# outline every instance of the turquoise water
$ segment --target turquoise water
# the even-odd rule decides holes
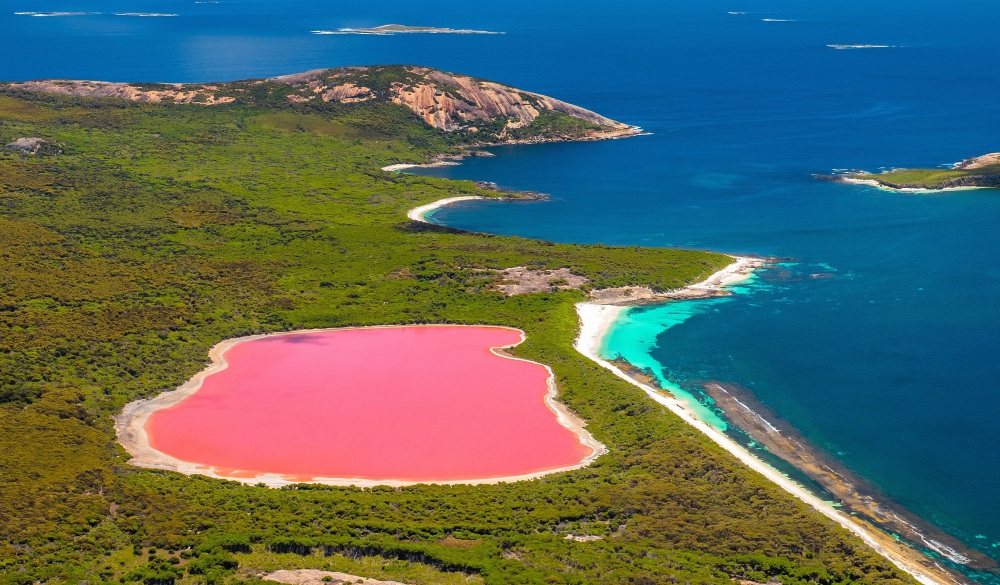
[[[717,297],[628,308],[622,312],[600,343],[598,352],[601,357],[611,360],[622,358],[634,366],[653,375],[659,387],[670,392],[681,401],[702,420],[722,431],[727,430],[728,424],[713,406],[711,400],[695,390],[678,383],[686,378],[684,374],[672,372],[657,356],[661,351],[656,339],[672,328],[680,326],[697,315],[717,313],[719,305],[732,301],[734,297]],[[726,288],[735,295],[746,294],[762,287],[759,276],[753,275],[746,280]]]
[[[115,17],[113,11],[138,11],[133,1],[11,0],[0,17],[9,50],[0,54],[0,79],[55,77],[153,81],[211,81],[280,74],[320,67],[381,63],[415,63],[472,74],[559,97],[651,131],[651,136],[599,143],[512,147],[428,174],[493,181],[503,186],[551,193],[550,201],[527,203],[465,203],[437,211],[432,218],[454,227],[572,242],[687,247],[788,258],[729,299],[633,311],[614,333],[607,351],[628,351],[667,383],[691,390],[699,379],[739,383],[813,441],[902,505],[995,559],[1000,559],[1000,283],[1000,193],[990,189],[938,195],[905,195],[817,181],[811,175],[836,169],[942,165],[1000,149],[1000,34],[1000,3],[989,1],[738,0],[579,2],[513,0],[493,5],[443,0],[435,8],[397,0],[349,4],[296,0],[290,2],[143,0],[141,11],[179,14],[168,18]],[[505,36],[318,36],[308,31],[389,22],[505,31]],[[13,15],[16,11],[99,11],[97,15],[38,18]],[[885,44],[891,49],[835,50],[825,45],[839,43]],[[1000,583],[995,575],[979,574],[980,583]]]
[[[615,322],[613,327],[600,343],[599,355],[610,360],[622,358],[634,366],[653,375],[659,387],[670,392],[680,400],[702,420],[721,430],[726,430],[728,423],[694,394],[675,382],[678,378],[653,355],[658,348],[656,338],[671,328],[682,324],[690,318],[702,313],[713,310],[713,306],[725,302],[726,298],[717,298],[673,303],[632,309],[623,313]]]

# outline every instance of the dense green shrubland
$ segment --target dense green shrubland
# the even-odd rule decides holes
[[[219,583],[252,580],[255,570],[318,566],[417,583],[730,583],[733,578],[787,583],[912,582],[855,538],[746,468],[637,390],[584,359],[570,346],[578,325],[572,304],[584,298],[578,291],[505,297],[489,289],[490,276],[477,268],[569,267],[601,286],[644,283],[666,290],[703,277],[729,261],[722,255],[690,251],[567,245],[462,232],[406,222],[404,210],[439,198],[481,192],[471,183],[389,174],[377,169],[392,162],[421,160],[449,149],[447,138],[423,126],[402,108],[383,104],[330,107],[151,105],[11,93],[0,97],[0,144],[25,136],[42,136],[64,151],[55,156],[0,155],[0,583],[65,582]],[[203,367],[210,346],[227,337],[307,327],[419,322],[491,323],[522,327],[530,337],[515,353],[553,366],[563,400],[612,451],[587,468],[511,485],[355,489],[302,485],[279,490],[130,467],[114,439],[111,418],[126,402],[174,388]],[[574,543],[568,534],[597,534],[604,540]]]

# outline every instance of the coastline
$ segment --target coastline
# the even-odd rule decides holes
[[[989,557],[968,548],[955,538],[913,514],[893,501],[878,488],[856,474],[831,455],[812,445],[811,441],[757,399],[750,390],[733,383],[710,381],[700,384],[736,427],[768,452],[799,470],[836,498],[838,502],[857,517],[873,525],[882,532],[898,536],[913,545],[931,550],[954,563],[976,570],[995,570],[996,566]]]
[[[412,209],[407,212],[407,216],[410,220],[423,223],[430,223],[425,216],[432,211],[451,204],[462,201],[479,200],[485,200],[490,198],[482,196],[461,196],[442,199]]]
[[[142,399],[128,403],[113,420],[117,440],[132,457],[127,463],[138,467],[174,471],[188,475],[200,475],[247,484],[262,484],[274,488],[300,483],[363,487],[385,486],[398,487],[420,484],[463,485],[493,484],[534,479],[555,473],[570,471],[587,466],[609,450],[604,444],[598,441],[585,429],[586,423],[559,401],[555,374],[548,365],[510,355],[503,351],[524,342],[527,336],[523,330],[507,327],[476,325],[517,331],[521,338],[517,343],[490,348],[490,352],[498,357],[541,365],[549,373],[546,379],[547,391],[543,399],[547,408],[555,415],[557,423],[574,433],[582,444],[593,451],[577,464],[513,476],[435,481],[416,481],[401,479],[376,480],[361,478],[314,477],[304,480],[276,473],[256,473],[252,475],[220,475],[213,466],[180,460],[152,447],[145,426],[150,416],[157,411],[174,406],[197,392],[206,377],[225,370],[228,366],[225,356],[226,351],[241,343],[259,339],[338,330],[409,327],[455,327],[456,325],[427,324],[423,325],[385,325],[369,327],[346,327],[311,329],[241,337],[222,341],[209,350],[210,364],[176,389],[162,393],[150,399]]]
[[[590,302],[602,305],[614,305],[633,306],[659,303],[671,300],[687,300],[727,296],[731,294],[726,287],[750,278],[754,271],[767,265],[770,261],[764,258],[745,256],[731,256],[734,261],[704,280],[673,291],[658,292],[646,287],[623,287],[593,290],[590,294]]]
[[[925,585],[948,585],[962,582],[916,550],[898,542],[869,523],[857,519],[837,509],[751,453],[726,434],[698,418],[684,403],[650,384],[635,378],[599,355],[601,343],[620,315],[635,303],[615,303],[583,302],[576,305],[580,323],[580,332],[573,347],[583,355],[643,391],[656,402],[665,407],[746,465],[803,502],[856,535],[878,553]],[[691,292],[676,291],[664,300],[699,298],[708,291],[712,292],[749,277],[753,270],[747,271],[745,265],[740,269],[740,258],[734,257],[734,262],[702,282],[685,288]]]
[[[395,172],[415,168],[437,168],[460,165],[463,159],[474,157],[491,157],[496,156],[488,151],[474,150],[480,148],[551,143],[580,142],[589,142],[627,138],[652,134],[638,126],[628,125],[622,127],[603,130],[582,136],[554,136],[508,140],[504,142],[483,142],[471,144],[461,147],[461,152],[437,155],[429,163],[397,163],[384,166],[380,169],[387,172]]]
[[[898,193],[928,194],[985,189],[993,188],[994,187],[980,186],[957,186],[945,187],[934,189],[928,188],[906,187],[896,187],[886,184],[874,179],[861,179],[849,176],[840,176],[833,180],[845,184],[860,185],[874,187],[886,191]]]

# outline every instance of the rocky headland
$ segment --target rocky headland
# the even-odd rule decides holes
[[[879,173],[860,171],[828,176],[821,176],[820,178],[853,184],[863,184],[900,191],[937,191],[974,188],[1000,188],[1000,153],[991,153],[961,161],[950,168],[934,168],[894,169]]]
[[[0,90],[40,92],[90,98],[115,98],[137,102],[193,104],[212,106],[227,104],[302,104],[387,102],[405,107],[431,127],[464,138],[466,145],[481,145],[609,139],[641,134],[640,128],[616,121],[575,105],[543,95],[472,77],[418,66],[371,66],[323,69],[265,79],[203,84],[153,84],[58,80],[42,80],[1,84]]]

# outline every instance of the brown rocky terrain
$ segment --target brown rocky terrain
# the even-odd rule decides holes
[[[115,98],[139,102],[215,105],[233,103],[283,102],[292,104],[329,103],[389,102],[406,107],[431,127],[450,133],[466,133],[474,142],[485,144],[563,140],[591,140],[623,137],[639,133],[639,129],[613,120],[586,109],[543,95],[467,76],[417,66],[372,66],[316,70],[266,79],[206,84],[137,84],[88,81],[48,80],[8,83],[0,88],[95,98]]]
[[[957,169],[967,170],[978,169],[1000,165],[1000,153],[990,153],[987,154],[971,158],[958,163],[955,167]]]

